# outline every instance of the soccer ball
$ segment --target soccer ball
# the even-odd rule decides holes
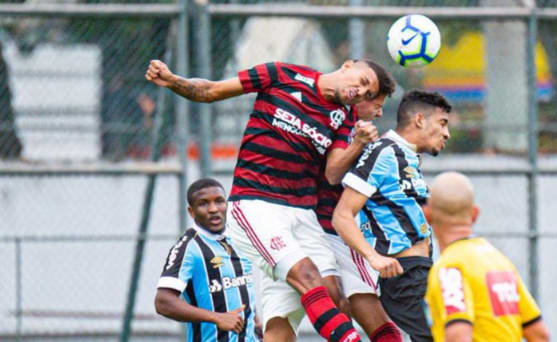
[[[387,42],[389,53],[395,62],[405,67],[421,67],[431,63],[438,53],[441,45],[441,37],[438,28],[434,22],[427,17],[422,15],[414,14],[399,18],[391,27],[388,33]]]

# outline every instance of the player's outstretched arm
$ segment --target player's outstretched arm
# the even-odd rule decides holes
[[[473,327],[470,323],[466,322],[455,322],[448,325],[445,329],[445,342],[472,342],[473,332]]]
[[[159,86],[167,87],[176,93],[192,101],[199,102],[213,102],[236,96],[243,94],[243,88],[238,77],[220,81],[213,81],[197,78],[193,78],[187,79],[174,74],[170,70],[166,64],[158,60],[152,60],[146,72],[145,77],[147,80]]]
[[[365,239],[357,225],[354,218],[355,216],[363,206],[367,200],[366,196],[349,187],[346,187],[334,211],[332,222],[334,228],[344,241],[354,250],[367,260],[373,268],[380,272],[381,277],[386,278],[393,277],[402,274],[403,270],[397,259],[380,255],[374,249]]]
[[[347,149],[337,148],[333,149],[328,153],[325,171],[325,176],[330,184],[339,184],[341,181],[344,175],[354,163],[361,153],[366,144],[374,141],[378,139],[378,129],[370,122],[360,121],[355,124],[355,134],[354,139]]]
[[[523,330],[523,335],[525,339],[529,342],[546,342],[550,341],[550,336],[546,324],[541,320],[539,320],[527,326]]]
[[[184,322],[211,322],[216,324],[220,330],[233,331],[236,333],[240,333],[244,325],[244,320],[240,314],[244,309],[244,305],[232,311],[224,313],[220,313],[207,310],[196,307],[188,303],[180,298],[180,293],[175,290],[167,288],[158,288],[155,300],[155,307],[157,313],[171,319]]]

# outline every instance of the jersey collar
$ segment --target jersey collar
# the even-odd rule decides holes
[[[225,236],[225,231],[222,232],[218,234],[212,233],[208,230],[197,225],[195,221],[194,221],[192,225],[193,229],[195,229],[199,234],[203,235],[203,236],[216,241],[224,239],[226,235]]]
[[[396,132],[394,130],[390,129],[385,135],[385,137],[405,146],[417,153],[417,146],[414,144],[410,143]]]

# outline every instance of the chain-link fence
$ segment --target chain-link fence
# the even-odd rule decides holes
[[[383,117],[375,122],[382,132],[394,126],[396,108],[403,91],[418,87],[442,92],[455,105],[448,148],[438,158],[425,158],[424,168],[429,177],[443,170],[462,170],[473,178],[482,212],[477,229],[510,256],[537,295],[553,335],[557,335],[557,308],[549,299],[557,295],[551,270],[555,270],[557,228],[554,223],[557,162],[555,74],[557,70],[557,1],[342,0],[277,1],[132,1],[5,1],[0,4],[0,162],[0,270],[0,340],[126,340],[131,324],[134,339],[163,340],[182,335],[178,325],[156,316],[152,305],[155,286],[166,252],[185,223],[184,186],[197,175],[216,174],[227,188],[231,185],[231,171],[253,97],[246,96],[213,104],[189,104],[146,82],[143,77],[149,59],[160,58],[181,74],[214,79],[233,77],[238,70],[272,60],[308,65],[324,72],[335,70],[345,59],[367,57],[378,61],[393,73],[398,83],[397,92],[387,101]],[[439,25],[444,45],[434,63],[422,69],[404,69],[390,59],[385,44],[387,30],[395,18],[408,13],[425,13]]]

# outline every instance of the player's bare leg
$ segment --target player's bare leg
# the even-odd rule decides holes
[[[267,322],[265,329],[263,341],[266,342],[292,342],[296,341],[296,335],[292,328],[287,318],[279,317],[274,317]]]
[[[361,326],[372,342],[377,341],[398,341],[402,342],[402,337],[396,326],[392,322],[383,308],[379,299],[376,295],[369,293],[364,293],[360,294],[355,294],[349,297],[350,306],[351,312],[354,318]]]
[[[295,289],[300,293],[304,294],[315,287],[324,286],[324,282],[320,275],[319,271],[311,259],[306,257],[302,259],[293,266],[288,272],[286,281]]]
[[[303,306],[310,321],[319,334],[330,341],[360,341],[360,338],[347,315],[343,314],[335,305],[328,293],[325,283],[314,263],[307,257],[297,262],[287,273],[286,281],[302,295],[301,300]]]
[[[340,310],[342,312],[348,316],[351,316],[350,308],[350,304],[347,298],[345,297],[339,277],[332,275],[330,276],[322,277],[328,292],[331,298],[335,304]]]

